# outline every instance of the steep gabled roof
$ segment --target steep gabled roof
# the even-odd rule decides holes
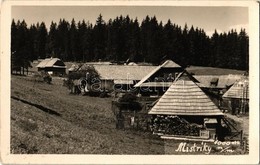
[[[134,87],[139,87],[146,81],[155,73],[162,68],[159,66],[157,67],[153,70],[150,72],[139,81]]]
[[[196,83],[199,83],[199,81],[188,72],[186,71],[188,70],[185,70],[180,73],[178,75],[175,80],[175,81],[180,80],[190,80]]]
[[[45,59],[39,63],[36,67],[39,68],[53,67],[62,68],[66,68],[66,65],[58,58],[47,58]]]
[[[171,82],[145,82],[140,85],[142,87],[159,87],[166,88],[170,87],[173,83],[172,80]],[[180,79],[185,80],[189,79],[187,80],[191,80],[196,83],[199,83],[199,81],[190,74],[185,70],[180,73],[178,75],[175,80],[179,80]]]
[[[45,59],[43,60],[35,67],[40,68],[46,67],[44,66],[51,60],[49,59]]]
[[[158,71],[163,68],[181,68],[181,66],[170,60],[165,61],[163,64],[162,64],[158,66],[144,77],[141,79],[142,80],[138,82],[134,87],[139,87],[153,75]]]
[[[225,98],[232,98],[245,99],[249,99],[249,82],[247,78],[243,78],[245,79],[242,79],[234,83],[232,87],[227,91],[226,92],[223,96]]]
[[[180,68],[181,66],[171,60],[166,60],[161,66],[160,64],[161,68]]]
[[[216,116],[223,115],[223,114],[220,110],[208,97],[193,81],[189,80],[181,80],[179,79],[173,83],[165,93],[159,100],[156,104],[149,112],[149,114],[168,115],[186,115],[195,116],[193,115],[202,116]]]

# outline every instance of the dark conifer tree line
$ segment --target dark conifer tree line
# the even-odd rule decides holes
[[[19,67],[28,68],[31,61],[41,58],[52,57],[57,57],[65,61],[76,61],[80,62],[93,61],[105,61],[122,62],[128,60],[135,62],[148,62],[157,65],[161,63],[164,59],[171,59],[184,67],[190,65],[215,67],[248,70],[249,66],[249,39],[245,29],[241,29],[239,33],[234,30],[219,34],[216,30],[212,37],[207,36],[204,30],[191,26],[190,28],[186,25],[182,28],[169,20],[164,26],[155,16],[151,17],[147,16],[140,24],[137,19],[132,19],[127,16],[120,16],[105,22],[100,14],[94,25],[84,21],[75,22],[74,18],[70,23],[64,19],[60,19],[58,23],[52,22],[48,31],[44,22],[35,24],[28,26],[24,20],[12,21],[11,30],[11,40],[12,64],[13,68]]]

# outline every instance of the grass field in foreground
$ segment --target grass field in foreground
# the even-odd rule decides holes
[[[53,84],[35,83],[26,79],[26,77],[12,76],[11,85],[11,153],[26,153],[57,154],[61,153],[76,154],[163,154],[164,150],[163,141],[160,139],[147,133],[127,130],[119,130],[115,129],[115,123],[113,114],[111,110],[111,98],[101,98],[76,95],[70,95],[67,89],[60,85]]]

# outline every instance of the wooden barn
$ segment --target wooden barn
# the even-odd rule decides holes
[[[100,64],[96,64],[90,65],[87,63],[79,67],[75,65],[72,66],[69,70],[70,72],[75,71],[79,71],[83,69],[84,71],[84,67],[89,66],[93,66],[97,72],[100,76],[100,86],[109,90],[121,92],[124,91],[133,91],[134,89],[134,85],[138,82],[145,76],[157,67],[155,66],[147,66],[127,65],[113,65],[103,64],[105,65]]]
[[[166,60],[165,62],[157,67],[141,79],[141,80],[133,87],[138,88],[139,92],[142,96],[156,96],[158,97],[162,95],[169,87],[179,74],[185,70],[182,67],[171,60]]]
[[[134,90],[133,88],[135,84],[141,80],[141,79],[155,68],[155,66],[146,66],[126,65],[93,65],[94,67],[100,75],[101,80],[104,82],[112,82],[114,90],[117,91],[127,91]]]
[[[228,105],[225,103],[227,102],[223,102],[222,97],[225,92],[237,81],[241,79],[244,76],[242,75],[236,75],[231,74],[227,75],[194,75],[193,77],[197,79],[200,83],[198,83],[198,85],[211,99],[216,105],[222,109],[225,109]]]
[[[245,77],[234,83],[230,89],[224,93],[223,97],[223,101],[226,102],[228,102],[229,106],[228,107],[232,114],[237,114],[244,113],[242,114],[248,113],[249,109],[249,84],[248,77]]]
[[[210,99],[200,88],[196,83],[190,80],[186,79],[179,79],[173,83],[165,93],[152,108],[148,113],[148,114],[153,116],[152,119],[153,124],[152,128],[154,133],[165,135],[185,137],[212,139],[218,138],[222,140],[227,132],[227,123],[225,124],[226,120],[223,120],[223,114],[221,111]]]
[[[52,75],[64,75],[66,72],[66,66],[64,62],[58,58],[47,58],[43,60],[36,66],[38,69],[38,71],[43,71],[47,72]]]

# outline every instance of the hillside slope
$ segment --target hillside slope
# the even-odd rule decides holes
[[[164,154],[164,148],[163,141],[148,133],[126,130],[119,130],[115,129],[115,123],[113,114],[111,110],[111,98],[100,98],[74,95],[70,95],[66,88],[56,83],[50,85],[42,83],[36,83],[29,81],[24,77],[12,76],[11,85],[11,153],[16,154],[22,153],[51,154],[57,154],[61,153],[72,154]]]

